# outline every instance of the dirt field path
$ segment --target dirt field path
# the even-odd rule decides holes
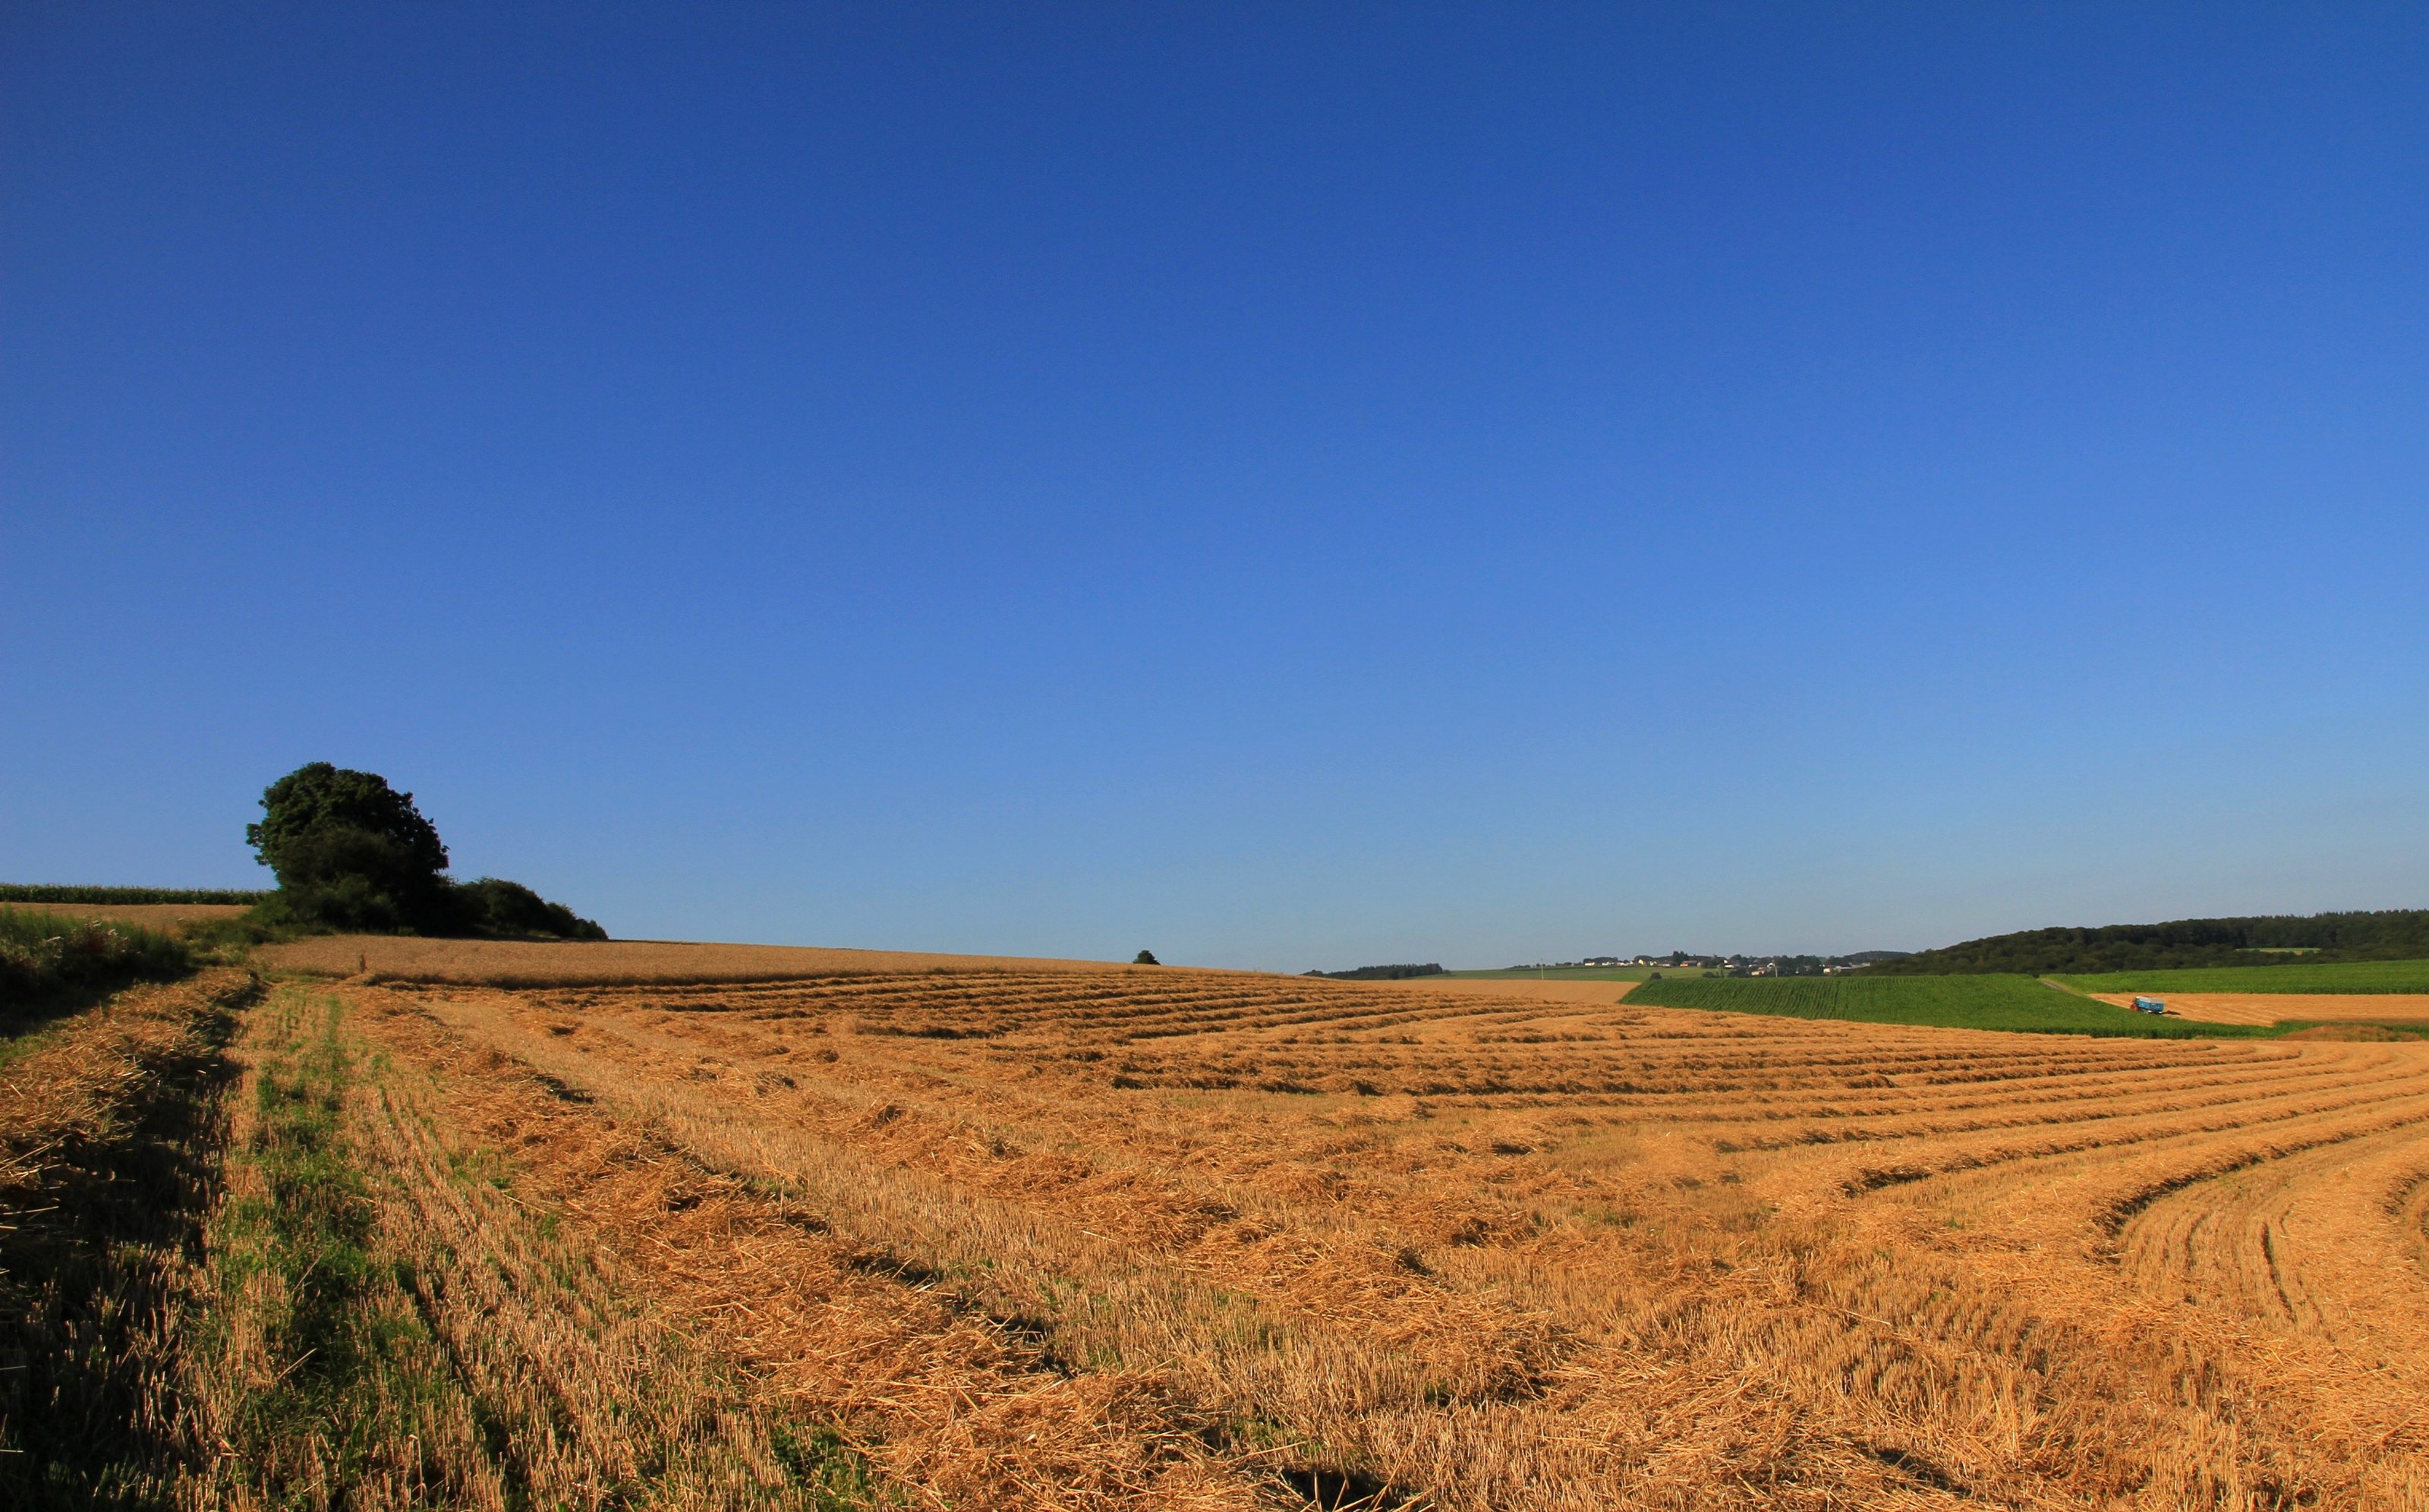
[[[2295,1020],[2346,1022],[2429,1023],[2429,994],[2160,994],[2172,1011],[2187,1018],[2209,1023],[2265,1025]],[[2134,994],[2090,994],[2118,1007],[2131,1007]]]

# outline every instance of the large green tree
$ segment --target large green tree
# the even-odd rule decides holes
[[[287,908],[302,922],[345,929],[441,931],[451,923],[452,900],[445,873],[449,855],[434,826],[415,807],[411,794],[395,792],[382,776],[316,762],[298,768],[270,785],[262,797],[263,819],[247,827],[247,840],[276,876]]]

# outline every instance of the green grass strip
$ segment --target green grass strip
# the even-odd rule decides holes
[[[245,1386],[222,1418],[226,1452],[221,1469],[279,1504],[322,1502],[332,1489],[358,1486],[373,1471],[392,1489],[402,1483],[408,1504],[439,1504],[416,1494],[424,1466],[383,1462],[410,1438],[420,1406],[446,1393],[448,1386],[434,1340],[373,1244],[374,1210],[365,1174],[351,1157],[342,1127],[355,1062],[339,1032],[339,1010],[331,1002],[309,1024],[300,1001],[289,996],[268,1011],[279,1016],[257,1076],[254,1127],[236,1159],[254,1170],[214,1222],[208,1240],[218,1303],[204,1318],[202,1354],[242,1367],[227,1373]]]

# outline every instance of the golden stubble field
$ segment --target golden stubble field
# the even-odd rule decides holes
[[[745,985],[520,987],[358,980],[327,985],[380,1056],[421,1078],[417,1118],[508,1157],[515,1194],[788,1407],[837,1425],[910,1504],[1000,1507],[2239,1507],[2429,1506],[2429,1044],[2102,1041],[1771,1019],[1214,972],[929,968]]]

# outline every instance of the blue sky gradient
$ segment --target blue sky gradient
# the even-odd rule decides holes
[[[378,770],[417,794],[468,874],[515,876],[626,934],[1127,958],[1292,969],[1413,959],[1478,966],[1604,950],[1913,948],[2015,927],[2429,903],[2429,13],[2404,7],[372,7],[13,6],[0,15],[1,879],[254,886],[241,830],[266,782],[313,758]]]

